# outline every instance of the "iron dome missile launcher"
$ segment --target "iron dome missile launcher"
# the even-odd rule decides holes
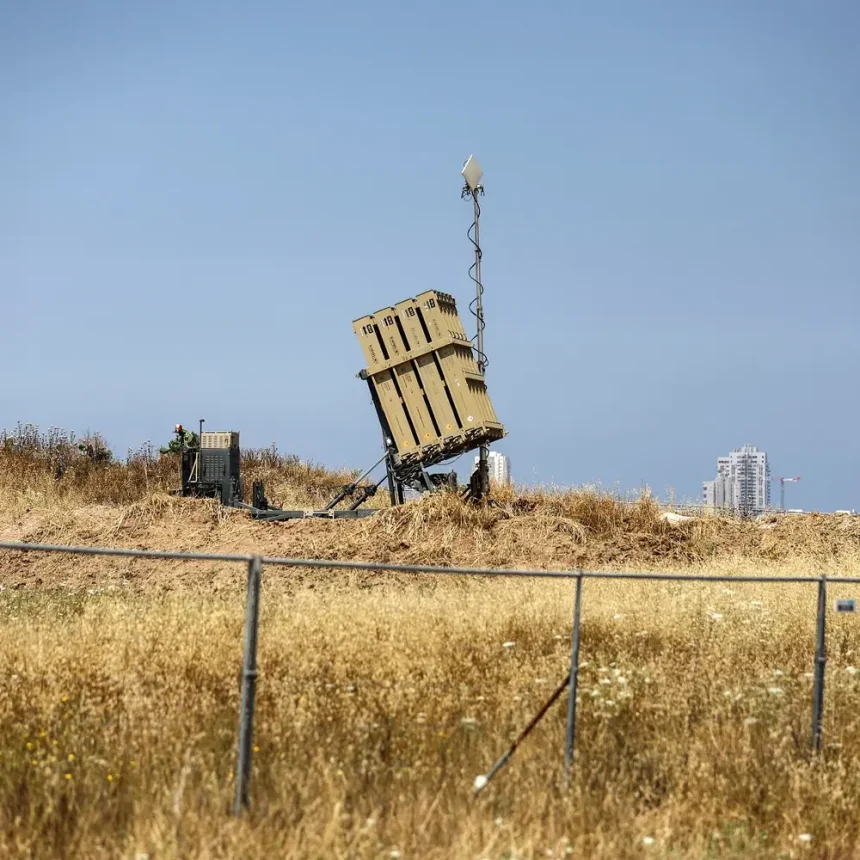
[[[435,483],[424,470],[502,438],[506,434],[489,399],[483,373],[478,368],[471,341],[465,333],[453,296],[440,291],[429,291],[353,321],[353,327],[368,365],[358,376],[367,381],[383,434],[391,445],[390,469],[396,482],[421,489],[430,489]]]

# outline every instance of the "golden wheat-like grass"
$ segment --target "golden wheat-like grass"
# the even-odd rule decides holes
[[[252,815],[236,823],[227,814],[232,799],[242,615],[240,591],[220,596],[3,591],[0,639],[0,857],[311,857],[532,858],[552,856],[611,857],[704,857],[850,856],[857,846],[860,731],[856,636],[850,620],[832,623],[824,753],[817,761],[809,753],[814,587],[586,583],[575,784],[567,791],[561,778],[564,708],[557,706],[479,801],[472,800],[471,787],[563,676],[568,664],[572,588],[552,583],[445,581],[430,593],[407,585],[282,591],[273,582],[287,573],[270,569],[264,579]]]

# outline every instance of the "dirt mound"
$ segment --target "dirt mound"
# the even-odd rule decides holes
[[[718,516],[668,522],[652,500],[626,505],[608,496],[587,492],[511,494],[491,506],[469,506],[452,494],[438,494],[356,521],[304,520],[275,523],[256,522],[240,511],[221,508],[215,501],[184,499],[156,492],[128,505],[88,504],[75,507],[50,506],[15,512],[0,518],[0,537],[34,543],[105,546],[231,553],[255,553],[268,556],[425,564],[552,569],[675,569],[699,566],[721,559],[741,559],[751,564],[804,562],[814,568],[810,573],[854,559],[860,549],[860,522],[856,518],[817,515],[776,517],[768,521],[744,522]],[[0,579],[7,588],[29,584],[176,588],[203,585],[213,589],[239,582],[245,574],[238,565],[82,557],[7,554]],[[324,575],[284,568],[276,576],[286,584],[327,581]],[[367,585],[379,581],[375,573],[349,574],[341,572],[331,575],[339,582]]]

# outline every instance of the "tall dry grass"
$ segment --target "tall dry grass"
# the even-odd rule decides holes
[[[154,494],[167,494],[176,490],[180,484],[178,455],[161,453],[148,441],[121,459],[112,454],[109,460],[91,458],[78,449],[79,444],[90,445],[96,454],[110,451],[105,440],[97,433],[80,437],[55,427],[42,432],[35,425],[20,424],[13,430],[0,430],[0,505],[6,509],[97,504],[126,505],[138,502]],[[242,450],[241,465],[248,502],[252,481],[263,480],[270,499],[278,505],[312,508],[328,500],[356,475],[348,470],[332,470],[272,448]]]
[[[830,623],[825,752],[816,760],[809,753],[814,587],[586,583],[575,782],[567,791],[561,778],[564,708],[558,705],[482,797],[473,801],[470,788],[567,671],[572,587],[546,583],[445,581],[431,593],[405,585],[280,592],[273,583],[283,572],[268,571],[264,579],[252,814],[242,822],[231,821],[242,610],[240,595],[131,596],[114,593],[3,591],[0,599],[0,857],[403,858],[674,857],[849,857],[860,851],[860,682],[856,632],[850,618]]]

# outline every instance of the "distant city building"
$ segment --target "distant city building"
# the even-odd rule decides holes
[[[741,512],[752,513],[764,510],[770,507],[770,470],[766,453],[749,444],[736,449],[727,456],[718,458],[716,479],[703,482],[703,502],[706,507],[728,508]]]
[[[490,482],[495,485],[502,486],[510,485],[512,482],[509,460],[507,456],[496,451],[491,450],[488,455],[488,466]],[[475,466],[479,465],[479,456],[475,456]]]

